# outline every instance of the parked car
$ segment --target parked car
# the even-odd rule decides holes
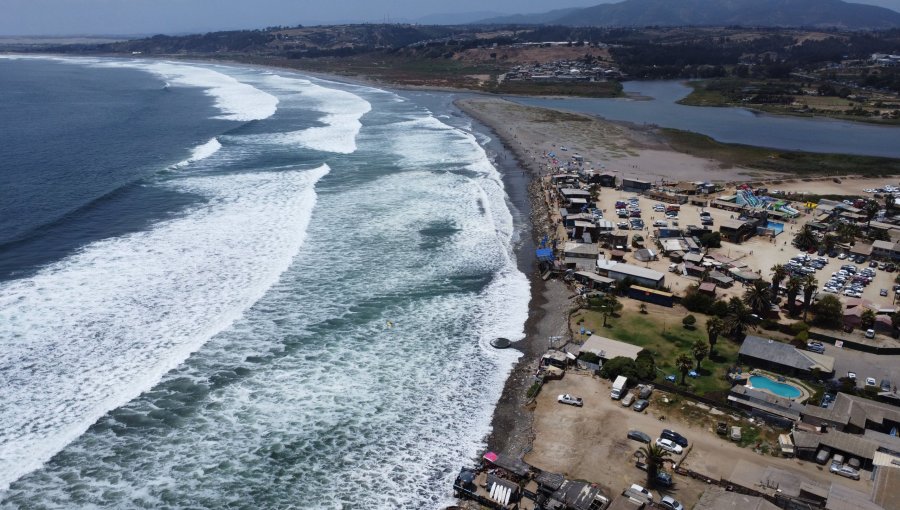
[[[645,503],[652,502],[654,498],[651,492],[647,489],[637,484],[632,484],[629,488],[624,491],[623,494],[645,502]]]
[[[582,398],[573,396],[568,394],[558,395],[558,402],[564,404],[573,405],[571,406],[581,407],[583,406],[583,402]]]
[[[882,379],[880,383],[880,388],[882,392],[890,392],[891,390],[891,381],[888,379]]]
[[[649,435],[638,430],[629,430],[627,433],[627,438],[633,440],[644,443],[648,444],[651,442],[651,438]]]
[[[855,480],[859,480],[860,478],[859,471],[849,466],[843,465],[838,462],[833,462],[830,467],[829,472]]]
[[[671,440],[663,438],[658,438],[655,443],[661,448],[676,454],[680,454],[684,451],[682,447]]]
[[[633,410],[639,412],[640,412],[647,408],[649,404],[649,401],[644,399],[639,399],[634,403]]]
[[[638,388],[639,391],[638,398],[646,400],[649,399],[653,389],[652,385],[647,384],[645,385],[639,385]]]
[[[718,421],[716,430],[717,434],[722,435],[722,436],[727,435],[727,433],[728,427],[726,422],[719,422]]]
[[[635,396],[634,393],[629,393],[622,399],[621,404],[624,407],[629,407],[633,404],[635,400]]]
[[[865,380],[865,386],[869,387],[876,387],[877,385],[876,379],[872,377],[867,377]]]
[[[867,331],[866,329],[865,336],[867,338],[874,338],[875,334],[875,330],[873,329],[868,329]]]
[[[821,354],[825,352],[825,347],[823,343],[814,341],[807,342],[807,348],[809,351]]]
[[[670,496],[666,496],[660,501],[660,505],[664,508],[670,510],[684,510],[684,506],[679,502]]]
[[[668,439],[679,445],[683,447],[688,447],[688,441],[685,437],[678,433],[672,430],[668,429],[664,429],[660,436],[661,438]]]
[[[888,290],[884,288],[881,288],[879,292],[880,296],[887,296],[888,294]]]

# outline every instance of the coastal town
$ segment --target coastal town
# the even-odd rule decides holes
[[[535,216],[542,215],[534,255],[541,285],[564,286],[565,331],[533,342],[542,346],[519,385],[521,407],[532,417],[526,446],[497,438],[475,465],[462,468],[453,489],[464,508],[532,509],[749,508],[900,509],[896,486],[900,481],[900,347],[896,298],[900,293],[900,210],[895,203],[900,187],[896,179],[858,176],[793,178],[789,176],[728,174],[729,181],[700,179],[685,168],[700,161],[655,160],[657,168],[648,168],[648,162],[602,155],[615,153],[566,140],[544,141],[521,127],[509,144],[533,175]],[[497,104],[469,102],[463,108],[470,114]]]

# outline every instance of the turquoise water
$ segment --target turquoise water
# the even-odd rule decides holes
[[[802,395],[801,394],[800,390],[791,385],[774,381],[764,376],[752,376],[748,379],[754,388],[767,390],[779,396],[787,398],[796,398]]]
[[[784,225],[785,224],[776,222],[768,221],[767,224],[767,228],[774,231],[776,235],[782,233],[784,229]]]

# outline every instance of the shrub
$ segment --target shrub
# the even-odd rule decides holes
[[[541,384],[540,381],[535,381],[528,389],[526,393],[527,398],[534,398],[539,392],[541,388]]]
[[[800,342],[805,346],[807,341],[809,340],[809,335],[807,331],[801,331],[794,336],[794,340]]]
[[[600,376],[607,379],[612,380],[621,375],[631,378],[638,378],[638,370],[635,360],[625,357],[616,357],[604,363],[600,371]]]
[[[765,319],[760,324],[760,328],[771,331],[778,330],[780,326],[778,322],[770,319]]]
[[[696,317],[692,315],[689,314],[682,319],[682,323],[685,328],[689,329],[693,329],[697,321]]]
[[[579,354],[578,359],[587,363],[592,363],[597,364],[600,362],[600,358],[597,354],[588,351],[584,351]]]

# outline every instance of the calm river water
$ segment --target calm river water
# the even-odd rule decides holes
[[[609,120],[646,124],[691,131],[707,135],[721,142],[735,143],[789,150],[879,156],[900,158],[900,128],[819,118],[805,118],[769,115],[742,108],[700,107],[679,105],[675,102],[690,93],[691,88],[678,81],[633,81],[623,83],[626,93],[652,98],[648,100],[625,98],[606,99],[586,98],[512,98],[518,103],[596,115]]]

